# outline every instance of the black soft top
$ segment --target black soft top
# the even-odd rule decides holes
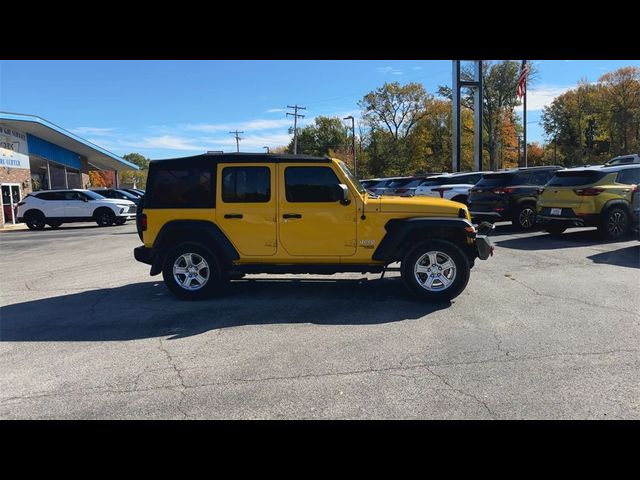
[[[195,156],[165,159],[152,160],[150,163],[151,166],[163,168],[181,167],[183,168],[207,166],[212,166],[219,163],[257,163],[261,162],[270,163],[291,163],[295,162],[302,163],[331,163],[330,157],[321,157],[305,155],[279,154],[253,153],[207,153]]]

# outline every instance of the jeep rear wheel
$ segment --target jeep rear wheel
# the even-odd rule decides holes
[[[163,278],[168,289],[179,298],[186,300],[196,300],[208,298],[221,290],[224,281],[218,257],[212,252],[203,246],[195,243],[187,243],[178,246],[168,253],[165,259],[163,270]]]
[[[441,301],[456,298],[465,288],[470,278],[470,267],[469,260],[459,247],[449,241],[441,240],[434,240],[419,244],[406,254],[401,264],[401,276],[408,290],[416,297],[422,300]]]

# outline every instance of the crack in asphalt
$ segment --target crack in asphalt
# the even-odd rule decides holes
[[[163,341],[161,337],[158,337],[159,345],[158,347],[160,351],[164,353],[167,358],[168,363],[170,367],[174,370],[179,380],[181,388],[179,390],[181,397],[176,407],[178,411],[182,414],[184,419],[190,418],[186,411],[182,407],[183,402],[186,400],[186,389],[189,388],[185,384],[182,372],[176,365],[173,357],[169,351],[164,347]]]
[[[622,312],[629,313],[633,315],[640,316],[640,312],[628,310],[614,306],[608,306],[596,304],[588,302],[583,299],[579,299],[572,297],[565,297],[561,296],[542,293],[532,287],[517,279],[513,277],[510,277],[512,280],[528,289],[538,296],[551,298],[559,300],[572,301],[579,302],[593,307],[605,309],[610,310],[616,310]]]
[[[160,390],[178,390],[181,395],[177,408],[186,419],[190,416],[182,409],[182,404],[186,397],[186,390],[211,386],[225,386],[240,383],[256,383],[272,381],[291,380],[337,376],[345,376],[372,373],[382,373],[425,369],[452,390],[473,399],[487,410],[493,418],[498,418],[484,401],[478,398],[473,394],[457,388],[450,384],[442,374],[435,373],[432,369],[439,367],[459,366],[492,363],[507,363],[519,361],[526,361],[565,356],[591,356],[608,355],[622,353],[639,353],[639,349],[621,349],[598,352],[572,352],[523,357],[510,356],[508,359],[504,356],[481,360],[462,362],[425,362],[412,365],[363,369],[337,372],[328,372],[315,374],[311,373],[289,376],[279,376],[256,378],[239,378],[221,382],[215,382],[187,385],[184,381],[182,370],[177,367],[171,354],[165,348],[160,338],[159,350],[164,353],[167,358],[169,366],[166,370],[174,370],[180,382],[180,386],[166,385],[140,389],[118,389],[110,388],[84,389],[8,397],[0,400],[0,406],[16,400],[25,400],[92,393],[125,393],[144,392]],[[130,380],[127,385],[131,384]]]
[[[486,402],[480,399],[476,396],[459,388],[453,386],[447,379],[445,375],[436,373],[432,369],[427,366],[423,367],[431,374],[440,380],[441,382],[452,390],[472,399],[482,406],[486,409],[492,419],[498,419],[498,416],[491,410]]]

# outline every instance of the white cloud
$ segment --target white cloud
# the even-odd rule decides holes
[[[541,110],[546,106],[550,105],[555,98],[568,90],[572,88],[572,86],[567,86],[547,84],[543,84],[531,89],[527,92],[527,109],[532,111]]]
[[[112,135],[117,128],[111,128],[89,127],[78,127],[69,130],[78,135],[95,135],[99,136]]]
[[[196,124],[182,124],[178,126],[178,130],[201,132],[212,133],[225,131],[242,130],[265,130],[285,127],[291,123],[291,120],[285,118],[281,119],[259,119],[236,123],[222,124],[208,124],[204,123]]]
[[[414,66],[413,65],[412,70],[421,70],[424,68],[421,66]]]
[[[381,73],[385,75],[387,74],[398,75],[403,75],[404,73],[403,71],[390,66],[386,66],[382,67],[379,67],[375,70],[379,73]]]
[[[271,113],[284,112],[287,110],[283,108],[272,108],[267,110],[266,109],[265,113]]]
[[[163,149],[186,151],[204,151],[208,149],[208,147],[204,145],[198,145],[194,144],[192,139],[169,135],[161,135],[163,136],[148,137],[144,137],[141,142],[135,142],[125,141],[121,143],[122,146],[126,146],[136,148]]]

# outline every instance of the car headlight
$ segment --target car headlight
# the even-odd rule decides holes
[[[129,205],[125,204],[117,204],[117,206],[125,210],[129,208]]]

